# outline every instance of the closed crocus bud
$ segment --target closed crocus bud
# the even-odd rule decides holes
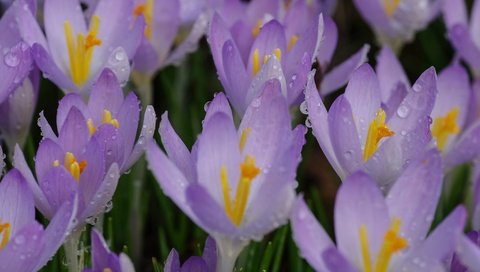
[[[165,260],[164,272],[192,271],[211,272],[215,272],[217,264],[217,250],[215,242],[211,237],[208,237],[205,243],[202,256],[192,256],[187,259],[181,266],[179,256],[176,250],[174,249],[171,250],[166,261]]]

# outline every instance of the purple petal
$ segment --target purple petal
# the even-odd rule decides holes
[[[230,188],[236,188],[239,178],[239,166],[241,161],[239,147],[239,138],[235,126],[229,116],[218,111],[204,124],[204,128],[200,137],[198,145],[198,154],[197,165],[198,183],[204,186],[211,196],[215,199],[217,203],[224,203],[220,176],[222,167],[226,168]]]
[[[81,112],[76,107],[72,107],[67,115],[64,123],[59,130],[59,143],[65,151],[71,152],[75,155],[81,154],[83,150],[87,143],[89,136],[89,131],[87,125],[87,121]]]
[[[165,263],[164,270],[164,272],[180,272],[180,263],[178,254],[176,250],[174,249],[172,249],[169,254]]]
[[[73,92],[79,93],[79,89],[75,85],[71,79],[63,72],[66,70],[61,70],[54,61],[51,56],[44,47],[37,43],[32,45],[32,55],[35,61],[36,65],[40,68],[43,73],[44,77],[51,79],[57,85],[66,93]]]
[[[474,1],[474,3],[471,11],[470,22],[470,32],[473,40],[476,45],[480,48],[480,39],[476,33],[480,33],[480,5],[479,1]]]
[[[147,145],[153,137],[155,131],[156,121],[156,115],[153,107],[150,105],[146,107],[145,112],[143,118],[143,123],[141,131],[138,139],[134,146],[132,151],[126,162],[123,166],[121,170],[123,172],[131,168],[133,165],[140,157],[144,153],[147,148]],[[128,141],[128,139],[125,135],[125,141]]]
[[[71,199],[72,195],[76,194],[79,186],[77,181],[74,179],[70,173],[66,171],[64,167],[60,166],[56,167],[52,166],[42,179],[39,179],[39,183],[40,187],[44,193],[50,204],[55,214],[63,204],[67,201]]]
[[[325,30],[324,38],[321,44],[317,57],[319,63],[322,70],[330,64],[335,50],[337,45],[338,37],[338,32],[337,27],[335,23],[330,16],[324,16],[324,24]]]
[[[4,47],[8,51],[4,53],[3,57],[3,61],[0,62],[0,74],[2,75],[2,79],[0,83],[0,102],[3,102],[11,93],[13,91],[23,83],[23,81],[28,75],[32,69],[32,59],[29,46],[22,42],[18,43],[10,48]]]
[[[389,19],[381,2],[376,0],[354,0],[355,5],[362,16],[371,26],[377,27],[381,27],[389,24],[390,19]]]
[[[444,161],[445,167],[448,169],[457,165],[459,165],[475,158],[480,152],[480,148],[478,144],[480,140],[480,121],[478,121],[471,125],[452,146],[448,152],[445,156]]]
[[[194,183],[194,184],[189,185],[186,191],[186,197],[189,205],[198,220],[198,225],[208,233],[221,233],[233,236],[236,234],[237,229],[227,215],[223,207],[219,205],[219,204],[202,185]]]
[[[405,86],[410,87],[410,83],[401,64],[398,59],[393,52],[388,46],[384,46],[381,50],[377,57],[377,63],[376,70],[378,77],[381,93],[381,97],[382,101],[386,101],[394,95],[394,91],[400,83],[404,84]]]
[[[307,260],[310,265],[318,271],[325,271],[327,268],[321,253],[333,245],[333,244],[329,236],[318,222],[315,217],[308,208],[302,197],[299,197],[296,201],[292,213],[291,219],[293,238],[300,251],[302,256]]]
[[[113,271],[121,271],[120,266],[119,260],[118,256],[110,251],[102,235],[94,228],[91,232],[92,250],[92,255],[93,269],[98,271],[102,271],[107,268],[109,268]]]
[[[35,159],[35,170],[37,178],[40,180],[44,178],[49,169],[53,167],[55,161],[58,160],[63,165],[64,158],[65,156],[65,152],[57,143],[50,139],[46,138],[40,142]]]
[[[253,70],[253,54],[257,49],[261,60],[265,57],[263,56],[272,55],[275,49],[279,48],[283,55],[286,51],[286,43],[285,32],[283,26],[279,22],[275,20],[271,20],[262,27],[257,37],[252,45],[248,63],[247,70],[250,74]]]
[[[195,168],[194,163],[191,157],[190,152],[185,145],[172,126],[168,118],[168,112],[165,112],[161,118],[159,129],[159,133],[161,137],[162,143],[168,155],[169,160],[173,162],[175,165],[183,174],[188,181],[194,181],[196,176]]]
[[[394,271],[398,269],[408,271],[425,271],[426,266],[430,268],[434,265],[438,266],[453,253],[456,244],[462,233],[466,217],[466,213],[464,207],[458,207],[433,231],[423,243],[409,251],[407,256],[402,261]]]
[[[118,129],[124,141],[125,158],[128,158],[131,154],[133,150],[135,142],[135,138],[137,134],[139,120],[140,110],[140,103],[138,99],[134,93],[130,92],[125,99],[122,103],[119,109],[117,117],[119,122],[119,127]],[[146,114],[154,110],[149,107],[148,106],[145,113],[148,118],[144,118],[144,126],[147,126],[148,129],[147,134],[153,135],[153,131],[148,131],[150,130],[154,130],[156,120],[153,111],[153,120],[149,118],[152,116]],[[143,136],[148,138],[152,138],[146,135],[144,130],[142,127]],[[129,169],[123,167],[123,164],[121,169]],[[121,88],[120,93],[121,95]]]
[[[467,20],[468,20],[466,6],[464,1],[462,0],[445,0],[443,6],[443,11],[444,19],[447,29],[448,29],[459,23],[464,25],[468,25]]]
[[[215,240],[212,237],[208,236],[205,242],[204,248],[203,250],[202,259],[204,260],[208,267],[208,271],[215,271],[217,264],[217,249]]]
[[[433,119],[444,116],[454,108],[457,107],[460,111],[456,121],[459,127],[463,128],[467,117],[470,100],[472,96],[472,92],[467,71],[459,65],[453,65],[444,69],[438,76],[437,82],[438,92],[433,110],[431,115]]]
[[[449,29],[449,38],[454,47],[459,55],[467,62],[477,74],[480,70],[480,50],[479,48],[472,39],[468,30],[465,25],[458,24]]]
[[[378,80],[376,75],[372,68],[367,64],[362,64],[353,74],[346,88],[344,97],[347,99],[351,107],[353,117],[358,133],[362,147],[366,141],[368,131],[370,123],[375,117],[376,114],[380,107],[381,102],[380,99],[380,89]]]
[[[58,209],[55,215],[50,222],[43,235],[42,240],[44,247],[42,251],[38,260],[37,265],[35,270],[39,269],[45,265],[53,256],[59,248],[63,243],[68,235],[75,226],[75,219],[77,212],[78,204],[78,200],[76,196],[75,196],[68,200]]]
[[[349,79],[353,73],[359,66],[367,61],[367,54],[370,48],[370,45],[364,45],[358,52],[353,55],[348,59],[342,63],[338,65],[326,74],[325,74],[320,87],[320,91],[323,97],[338,89],[342,87]]]
[[[34,15],[31,10],[25,8],[25,1],[17,0],[13,4],[15,11],[15,18],[18,28],[18,30],[23,40],[31,46],[36,43],[40,44],[44,48],[48,48],[47,42],[45,37]]]
[[[174,163],[170,161],[157,144],[152,141],[149,145],[146,156],[148,162],[148,166],[162,189],[163,193],[175,202],[176,205],[180,207],[181,210],[191,218],[195,218],[187,202],[185,195],[186,189],[193,181],[187,180],[182,172],[176,167]]]
[[[33,221],[25,227],[13,237],[12,237],[10,242],[0,252],[0,261],[2,270],[7,271],[33,271],[39,256],[39,254],[43,249],[43,244],[38,241],[42,239],[43,229],[42,225],[35,221]]]
[[[326,267],[328,267],[329,271],[353,272],[357,271],[348,261],[338,250],[338,249],[332,246],[326,250],[322,253],[322,257],[325,262]]]
[[[208,106],[204,120],[204,124],[208,123],[209,119],[213,116],[218,112],[221,112],[225,114],[230,117],[230,118],[233,122],[233,117],[231,108],[230,107],[229,101],[227,98],[224,93],[215,93],[214,97],[210,103],[209,102]]]
[[[464,267],[464,271],[469,271],[476,272],[480,271],[480,249],[478,245],[478,238],[477,236],[477,241],[472,241],[471,238],[466,235],[461,235],[459,240],[458,251],[458,256],[462,264],[469,268],[468,270]],[[451,271],[461,271],[463,270],[454,270],[453,267]],[[476,235],[478,236],[478,231]]]
[[[206,272],[210,271],[207,265],[204,260],[200,257],[196,256],[191,256],[182,266],[181,271],[184,272]]]
[[[117,164],[111,165],[99,187],[90,199],[85,199],[86,206],[83,212],[80,217],[80,222],[83,222],[87,217],[96,216],[103,213],[108,202],[110,202],[115,191],[118,183],[119,175],[119,168]]]
[[[225,76],[223,60],[223,49],[224,45],[228,40],[232,40],[231,34],[221,16],[215,13],[212,18],[209,31],[208,38],[209,43],[215,65],[216,66],[220,81],[221,81],[223,86],[228,86],[228,82]]]
[[[375,182],[367,175],[362,172],[356,172],[344,181],[337,194],[335,205],[335,214],[334,219],[337,242],[337,246],[340,252],[353,264],[358,267],[362,267],[363,264],[360,249],[360,240],[359,235],[361,227],[364,226],[367,232],[368,243],[370,252],[378,252],[384,236],[390,222],[387,207],[382,193],[378,188]]]
[[[339,163],[344,170],[348,173],[352,173],[357,170],[363,168],[364,161],[360,142],[351,107],[347,99],[343,94],[335,100],[335,101],[332,105],[328,114],[329,135],[331,142]]]
[[[157,15],[152,19],[152,26],[151,24],[152,31],[150,40],[158,55],[158,63],[161,64],[165,61],[170,51],[173,44],[179,28],[180,22],[179,14],[180,10],[180,5],[179,1],[162,1],[154,3],[153,13]],[[140,48],[137,52],[137,55],[140,50]]]
[[[100,152],[95,152],[99,158],[104,158],[104,163],[107,168],[114,163],[116,163],[119,165],[123,165],[125,158],[125,144],[124,140],[120,131],[110,124],[104,124],[97,128],[97,130],[93,137],[97,140],[98,144],[97,146],[101,148],[99,149],[104,152],[103,154]],[[94,160],[95,158],[90,157]],[[103,165],[103,159],[102,162]]]
[[[16,145],[13,160],[13,164],[15,168],[19,170],[24,177],[33,194],[35,202],[35,206],[40,210],[40,212],[48,218],[50,218],[54,215],[51,207],[46,197],[36,181],[26,161],[23,153],[18,145]]]
[[[339,164],[334,151],[330,138],[329,134],[328,119],[328,114],[326,109],[322,101],[315,85],[314,77],[315,71],[312,71],[309,76],[306,88],[305,101],[307,104],[309,121],[311,122],[314,135],[316,138],[323,152],[330,163],[340,177],[344,177],[345,174]]]
[[[152,44],[145,38],[143,38],[135,54],[133,61],[133,69],[138,72],[142,74],[153,74],[159,67],[162,63],[159,58],[160,58],[159,53],[155,49]]]
[[[239,54],[238,50],[232,40],[227,40],[224,45],[222,53],[225,77],[225,91],[235,108],[240,114],[244,112],[246,107],[246,97],[247,91],[251,78],[247,73],[245,69],[245,65],[242,60]]]
[[[424,155],[417,161],[409,165],[395,183],[388,195],[386,199],[387,205],[389,209],[390,216],[401,220],[401,228],[402,236],[408,240],[410,247],[414,247],[424,240],[430,227],[441,192],[443,172],[439,151],[431,150]]]
[[[74,107],[81,112],[82,115],[86,118],[90,115],[89,111],[81,96],[77,94],[68,94],[61,99],[58,106],[56,119],[58,131],[60,132],[71,109]]]
[[[135,272],[135,269],[133,264],[129,257],[124,253],[120,253],[119,258],[120,265],[121,269],[122,272]]]
[[[99,140],[101,140],[102,136],[98,137],[100,138],[95,137],[90,140],[87,145],[83,154],[76,157],[79,162],[84,161],[86,165],[83,171],[80,176],[80,190],[82,191],[82,195],[84,199],[88,199],[93,198],[93,196],[99,187],[104,177],[105,171],[109,168],[111,164],[106,164],[105,158],[107,151],[104,149],[111,146],[107,143],[102,144]],[[98,133],[103,135],[103,130]],[[107,129],[105,134],[109,134]]]
[[[387,122],[393,116],[400,105],[401,103],[405,98],[408,94],[407,88],[410,88],[408,87],[404,83],[400,83],[395,86],[394,86],[390,96],[387,100],[382,102],[382,108],[385,112],[387,117]]]
[[[104,69],[101,74],[96,83],[92,87],[90,97],[88,102],[88,106],[92,119],[95,124],[101,123],[102,118],[104,110],[109,110],[112,114],[112,116],[117,116],[119,112],[121,106],[124,101],[123,93],[119,83],[115,75],[112,71],[108,69]]]
[[[10,223],[11,228],[10,232],[11,236],[15,236],[23,227],[35,220],[35,212],[33,196],[25,180],[19,171],[15,169],[13,169],[7,173],[0,184],[0,217],[3,223]]]
[[[53,140],[53,141],[57,141],[58,139],[56,134],[54,133],[52,128],[46,119],[42,110],[39,115],[38,124],[41,130],[41,134],[43,137],[44,138],[49,138]]]

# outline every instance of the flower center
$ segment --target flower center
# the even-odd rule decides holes
[[[460,128],[456,122],[460,109],[457,107],[455,107],[444,116],[437,117],[434,121],[432,127],[431,132],[432,130],[432,134],[436,139],[438,148],[442,151],[444,150],[445,146],[450,135],[454,135],[460,133]]]
[[[118,129],[119,127],[119,123],[117,119],[113,118],[112,119],[112,115],[110,111],[106,109],[104,109],[103,113],[103,117],[102,124],[110,124],[114,126],[114,127]],[[87,121],[87,125],[91,136],[92,135],[96,132],[97,127],[94,124],[92,119],[90,117]]]
[[[138,18],[142,13],[145,19],[146,25],[144,33],[148,40],[149,38],[150,40],[152,29],[152,20],[153,14],[154,0],[146,0],[145,3],[137,5],[134,10],[134,16]]]
[[[102,44],[102,40],[98,39],[97,36],[100,25],[100,20],[98,16],[93,16],[91,20],[89,31],[86,36],[82,33],[78,33],[75,40],[74,32],[70,22],[67,20],[64,24],[64,29],[70,64],[70,71],[73,82],[78,86],[82,86],[87,81],[90,69],[90,66],[95,46],[99,46]]]
[[[364,161],[366,161],[374,154],[378,147],[378,143],[380,142],[382,138],[390,137],[396,134],[385,124],[386,114],[384,110],[380,108],[377,112],[375,118],[370,124],[365,144],[364,151]]]
[[[260,53],[258,49],[255,49],[253,53],[252,60],[253,65],[252,69],[253,75],[255,75],[259,72],[261,68],[260,57]],[[265,64],[272,56],[273,54],[280,62],[282,54],[281,49],[277,48],[275,48],[272,52],[271,54],[268,54],[263,57],[263,64]]]
[[[240,169],[241,175],[238,183],[234,200],[232,202],[230,198],[230,188],[228,178],[228,172],[225,166],[221,166],[220,177],[224,200],[224,204],[226,213],[233,223],[237,226],[241,224],[245,210],[249,194],[251,182],[260,172],[260,169],[255,166],[255,158],[250,155],[246,155],[243,163],[240,163]],[[251,131],[251,128],[245,128],[242,132],[239,143],[239,148],[242,153],[247,139]]]
[[[255,25],[252,29],[252,35],[254,38],[258,36],[259,33],[261,28],[263,25],[263,21],[264,20],[261,19],[257,20],[257,21]]]
[[[78,162],[75,157],[73,153],[69,152],[65,152],[64,162],[64,166],[67,170],[77,182],[80,181],[80,176],[83,172],[87,166],[87,162],[84,160]],[[53,163],[53,166],[57,167],[60,166],[60,162],[56,159]]]
[[[112,272],[112,269],[110,268],[104,268],[102,272]]]
[[[8,243],[11,229],[11,227],[10,223],[7,222],[7,223],[0,224],[0,233],[1,237],[0,244],[0,250],[4,248],[7,244]]]
[[[384,4],[384,8],[386,13],[389,17],[392,17],[399,5],[401,0],[383,0]]]
[[[390,227],[385,234],[382,244],[377,254],[376,260],[372,260],[371,257],[368,242],[367,230],[365,225],[361,225],[359,231],[362,259],[364,266],[364,272],[387,272],[388,267],[391,259],[393,255],[400,251],[404,249],[408,246],[408,241],[404,238],[399,235],[400,228],[401,222],[399,218],[393,218]]]

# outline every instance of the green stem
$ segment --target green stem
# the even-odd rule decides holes
[[[79,244],[80,240],[83,230],[79,230],[73,232],[67,239],[64,244],[66,258],[68,269],[68,271],[73,272],[79,272],[83,270],[83,250],[79,248]]]

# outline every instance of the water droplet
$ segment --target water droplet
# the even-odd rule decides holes
[[[306,101],[303,101],[300,105],[300,109],[301,113],[305,114],[306,116],[308,113],[308,106]]]
[[[15,52],[10,51],[4,55],[4,63],[8,66],[12,68],[16,67],[19,65],[20,61],[20,59]]]
[[[207,101],[204,105],[204,111],[207,112],[210,105],[211,101]]]
[[[353,154],[353,151],[349,150],[347,151],[346,151],[344,155],[347,160],[351,159]]]
[[[305,126],[309,128],[312,128],[312,124],[309,118],[307,117],[305,121]]]
[[[397,115],[401,118],[406,118],[408,115],[410,111],[408,107],[404,105],[401,105],[397,110]]]
[[[257,108],[261,105],[261,100],[258,98],[257,98],[253,100],[251,104],[252,107]]]
[[[21,233],[20,235],[18,235],[14,238],[14,242],[15,244],[20,245],[24,244],[26,239],[25,238]]]
[[[422,85],[418,84],[414,84],[416,85],[413,85],[412,90],[415,92],[421,92],[423,89]]]

